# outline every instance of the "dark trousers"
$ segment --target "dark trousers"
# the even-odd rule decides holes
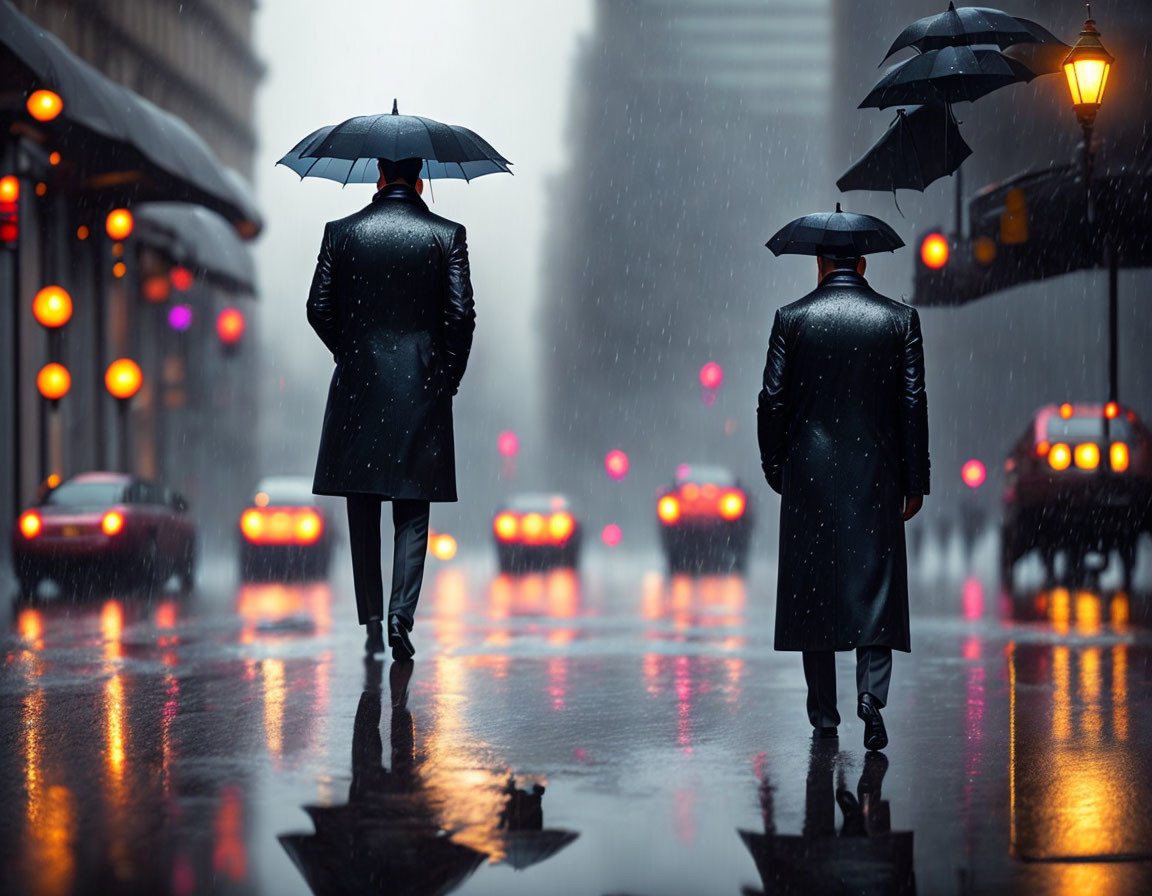
[[[836,706],[836,675],[834,651],[803,651],[803,667],[808,689],[807,706],[808,716],[813,727],[835,727],[841,722]],[[892,653],[889,647],[871,646],[857,648],[857,665],[856,674],[858,695],[866,692],[872,694],[883,707],[887,702],[892,664]]]
[[[398,615],[406,627],[411,630],[421,587],[428,541],[429,521],[429,502],[418,500],[393,500],[394,544],[392,587],[387,616]],[[381,497],[370,495],[347,496],[347,508],[355,593],[360,624],[366,624],[372,615],[384,619],[381,538]]]

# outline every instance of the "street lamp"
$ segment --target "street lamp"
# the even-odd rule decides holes
[[[120,465],[123,472],[129,472],[130,451],[128,446],[129,432],[128,419],[129,403],[141,388],[143,381],[142,371],[137,363],[127,358],[116,359],[107,369],[105,376],[105,385],[108,392],[116,399],[118,415],[119,431]]]

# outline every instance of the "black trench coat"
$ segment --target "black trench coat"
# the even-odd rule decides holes
[[[814,292],[776,312],[758,408],[758,434],[763,468],[770,486],[782,495],[775,642],[776,650],[846,650],[869,645],[910,651],[907,575],[903,515],[904,496],[929,492],[928,427],[920,323],[915,309],[877,294],[856,271],[837,270],[825,277]]]
[[[327,223],[307,304],[308,320],[336,360],[323,423],[313,492],[331,495],[370,494],[389,499],[456,500],[452,401],[465,370],[471,346],[475,316],[464,227],[432,214],[413,188],[395,183],[378,192],[370,205],[350,217]]]

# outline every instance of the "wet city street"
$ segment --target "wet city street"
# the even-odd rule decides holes
[[[849,659],[840,660],[840,741],[812,743],[798,655],[772,652],[774,569],[755,564],[748,577],[666,577],[657,556],[593,555],[580,572],[498,576],[486,554],[431,565],[417,626],[415,663],[365,662],[344,564],[330,583],[234,586],[230,568],[207,569],[192,596],[109,595],[76,604],[63,597],[14,606],[4,643],[0,735],[9,748],[0,761],[2,888],[7,893],[129,892],[714,894],[747,892],[1142,893],[1152,887],[1152,756],[1152,645],[1149,595],[1112,590],[1032,589],[1011,597],[981,578],[925,580],[913,592],[913,654],[896,656],[885,753],[866,754],[854,711]]]

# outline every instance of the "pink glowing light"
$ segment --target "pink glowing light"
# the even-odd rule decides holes
[[[602,539],[605,545],[609,547],[615,547],[622,541],[622,530],[618,525],[613,523],[605,526],[602,532]]]
[[[706,389],[714,390],[720,388],[723,382],[724,376],[723,368],[717,362],[708,362],[702,366],[699,372],[699,379],[702,386]]]
[[[961,475],[962,479],[966,485],[973,489],[977,488],[985,482],[986,478],[986,469],[984,465],[981,461],[974,459],[970,459],[962,466]]]
[[[609,452],[605,458],[605,467],[608,474],[613,480],[621,480],[625,478],[629,470],[629,459],[626,453],[617,449]]]
[[[497,442],[498,451],[503,457],[510,458],[515,457],[519,452],[520,446],[517,434],[512,431],[504,431],[499,434]]]

